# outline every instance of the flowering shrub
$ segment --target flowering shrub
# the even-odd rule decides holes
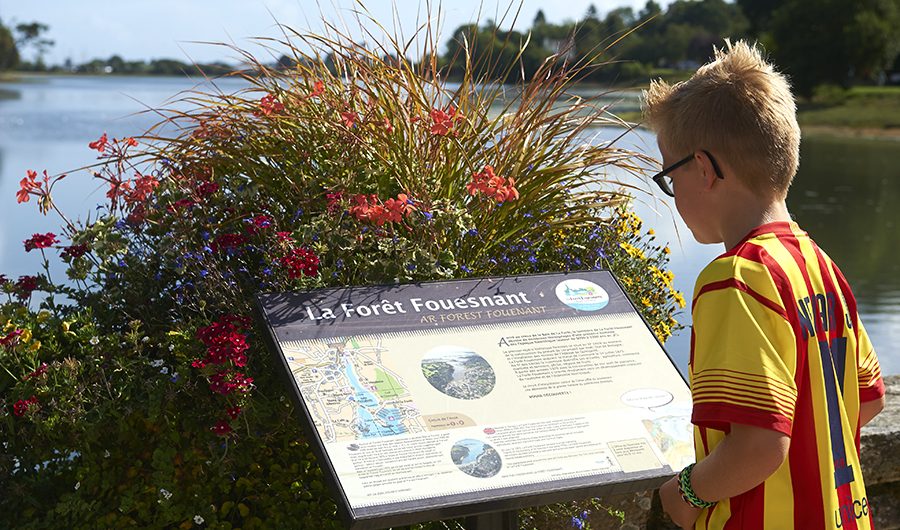
[[[97,151],[98,163],[87,176],[107,185],[106,201],[89,221],[71,221],[53,204],[52,186],[63,177],[28,170],[17,196],[20,203],[35,197],[42,212],[57,211],[63,220],[60,233],[36,234],[24,243],[26,251],[40,250],[45,271],[13,281],[0,277],[7,300],[0,308],[0,429],[4,446],[0,458],[0,526],[87,528],[132,526],[233,528],[338,528],[336,510],[272,359],[259,338],[263,330],[250,318],[253,295],[262,292],[609,267],[616,272],[658,336],[664,340],[673,330],[672,312],[685,302],[672,286],[665,249],[655,243],[628,208],[627,196],[602,176],[613,166],[636,172],[643,157],[608,146],[589,145],[581,132],[606,120],[592,99],[567,99],[566,89],[579,74],[551,60],[514,99],[501,99],[502,88],[471,77],[451,90],[435,72],[411,66],[398,44],[391,60],[342,38],[307,35],[312,52],[281,42],[298,64],[282,71],[255,64],[255,75],[243,74],[249,88],[236,94],[193,94],[184,99],[190,110],[172,111],[166,124],[174,136],[113,139],[104,134],[86,146]],[[527,511],[526,521],[555,516],[565,524],[597,507],[591,502]],[[67,282],[51,283],[48,262],[55,252],[66,265]]]

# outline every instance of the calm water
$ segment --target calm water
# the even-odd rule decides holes
[[[801,145],[801,167],[787,204],[798,222],[843,269],[859,301],[863,321],[880,356],[885,374],[900,374],[900,352],[894,347],[900,340],[900,236],[897,231],[900,205],[900,142],[809,137]],[[174,78],[51,77],[28,83],[0,84],[0,89],[18,91],[17,99],[0,99],[0,272],[10,277],[33,273],[39,268],[39,256],[24,254],[21,242],[35,232],[57,231],[59,224],[54,216],[42,217],[32,203],[17,206],[15,199],[18,183],[28,169],[56,172],[86,165],[96,161],[86,144],[105,132],[111,137],[136,136],[158,121],[158,116],[140,111],[162,106],[178,92],[195,87],[191,81]],[[648,226],[654,228],[660,241],[669,243],[676,286],[690,298],[694,280],[704,265],[724,250],[721,246],[699,245],[671,211],[672,202],[649,196],[640,197],[636,207]],[[56,196],[63,211],[83,216],[104,198],[105,189],[99,189],[86,172],[74,173],[60,183]],[[671,338],[666,347],[682,370],[686,369],[690,331],[686,330]],[[658,156],[653,135],[641,131],[631,135],[626,144]],[[219,86],[226,92],[240,88],[239,81],[223,81]],[[619,134],[619,130],[601,130],[596,139],[611,139]],[[678,316],[683,323],[690,324],[686,310]]]

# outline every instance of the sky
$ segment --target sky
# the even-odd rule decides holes
[[[352,0],[25,0],[0,0],[0,20],[8,26],[24,22],[38,21],[51,26],[46,36],[57,43],[45,57],[46,64],[60,64],[69,57],[76,64],[117,54],[128,60],[170,58],[188,62],[237,61],[235,53],[219,47],[201,44],[196,41],[233,43],[244,49],[253,49],[252,37],[280,37],[276,23],[284,24],[299,32],[323,30],[323,18],[339,26],[350,28],[354,40],[360,40],[362,34],[352,12],[359,5]],[[520,0],[445,0],[438,12],[436,0],[432,4],[432,18],[440,22],[440,51],[453,29],[476,20],[502,20],[504,11],[513,2],[513,11],[501,25],[508,28]],[[647,0],[521,0],[521,13],[515,27],[520,30],[530,27],[536,13],[541,8],[549,21],[555,23],[582,18],[590,5],[594,4],[602,16],[614,8],[628,6],[639,11]],[[398,26],[407,37],[427,18],[424,0],[368,0],[364,3],[374,19],[389,31]],[[33,59],[32,52],[25,52],[25,59]],[[664,7],[669,1],[658,1]]]

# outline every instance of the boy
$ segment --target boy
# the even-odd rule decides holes
[[[699,243],[724,243],[726,251],[703,270],[696,283],[692,307],[693,327],[689,367],[697,464],[689,466],[659,489],[664,509],[681,528],[714,529],[868,529],[873,526],[858,456],[859,429],[884,408],[884,388],[876,355],[859,318],[854,296],[839,269],[791,219],[784,200],[799,162],[799,131],[794,100],[786,80],[767,63],[755,47],[739,42],[716,51],[714,61],[700,68],[689,80],[673,85],[654,81],[645,95],[645,119],[656,132],[665,169],[653,179],[667,195],[673,196],[679,213]]]

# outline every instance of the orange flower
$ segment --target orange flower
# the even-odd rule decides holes
[[[473,173],[472,180],[465,186],[470,195],[482,194],[499,202],[504,202],[519,199],[519,193],[515,186],[515,180],[511,177],[507,179],[496,175],[492,166],[486,165],[482,171]]]
[[[443,110],[434,107],[430,112],[430,116],[432,120],[431,134],[439,136],[446,136],[452,132],[454,136],[458,133],[454,128],[455,124],[464,120],[463,116],[457,114],[457,110],[453,105],[449,105]]]
[[[324,92],[324,83],[320,80],[315,81],[313,87],[313,91],[307,96],[310,98],[317,97],[321,96]]]
[[[343,124],[348,128],[352,128],[355,124],[359,117],[358,113],[351,111],[340,112],[341,119]]]

